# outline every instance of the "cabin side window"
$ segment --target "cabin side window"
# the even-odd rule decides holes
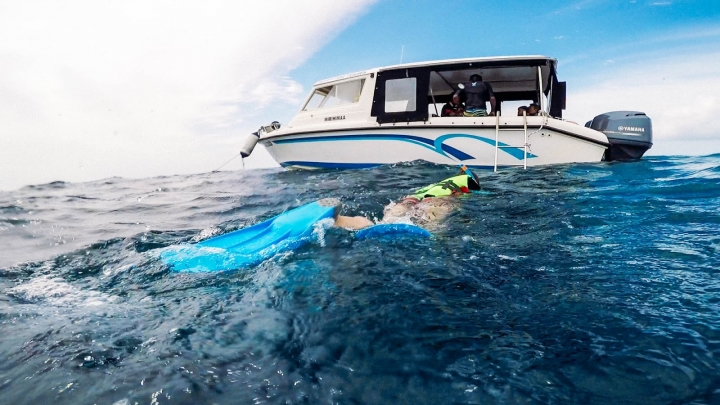
[[[385,113],[404,112],[416,111],[416,97],[417,79],[413,77],[390,80],[385,81]]]
[[[358,102],[365,83],[365,79],[360,79],[315,89],[313,93],[303,109],[303,111],[308,111],[318,109],[334,107]]]

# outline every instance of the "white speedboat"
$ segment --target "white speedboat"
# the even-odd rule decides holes
[[[282,126],[275,122],[250,135],[241,153],[244,157],[250,154],[256,143],[262,144],[279,164],[285,167],[308,168],[361,168],[420,159],[438,164],[463,164],[473,168],[495,168],[509,166],[531,166],[612,160],[639,159],[652,145],[652,122],[643,112],[621,111],[601,114],[583,126],[562,119],[566,96],[565,83],[557,80],[556,59],[543,56],[515,56],[509,57],[475,58],[412,63],[368,70],[323,80],[316,83],[299,112],[290,122]],[[439,113],[443,104],[449,101],[461,83],[467,82],[472,74],[481,75],[484,82],[491,84],[496,100],[497,115],[482,117],[444,117]],[[541,109],[537,116],[518,116],[518,103],[537,103]]]

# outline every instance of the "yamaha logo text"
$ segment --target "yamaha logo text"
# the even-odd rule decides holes
[[[618,131],[622,131],[641,132],[645,132],[645,128],[643,127],[623,126],[619,126],[618,129]]]

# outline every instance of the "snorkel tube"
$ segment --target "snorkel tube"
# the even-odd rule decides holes
[[[461,165],[461,172],[462,172],[469,176],[477,185],[478,189],[480,188],[480,183],[478,177],[469,169],[468,169],[466,165]]]

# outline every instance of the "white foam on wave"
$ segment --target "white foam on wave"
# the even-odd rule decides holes
[[[213,227],[203,229],[200,233],[192,237],[191,241],[194,242],[198,242],[204,240],[222,233],[221,229],[213,226]]]
[[[81,306],[87,307],[108,305],[116,301],[116,297],[90,290],[84,290],[76,287],[57,277],[45,276],[41,276],[32,279],[27,282],[14,287],[9,290],[9,294],[33,303],[42,303],[54,306],[70,306],[74,307]]]
[[[335,220],[332,218],[325,218],[316,222],[313,227],[312,235],[321,247],[325,247],[326,245],[325,238],[326,230],[332,228],[335,224]]]

